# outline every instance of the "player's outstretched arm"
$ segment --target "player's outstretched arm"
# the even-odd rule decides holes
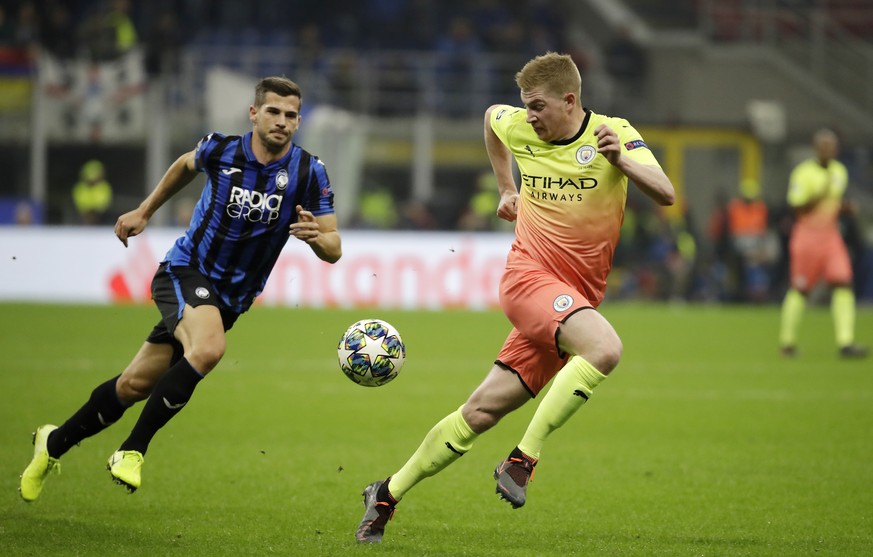
[[[659,166],[651,165],[643,165],[626,157],[622,157],[624,164],[618,167],[641,191],[654,201],[660,205],[667,206],[672,205],[675,201],[675,191],[671,181]]]
[[[298,221],[290,225],[289,234],[307,243],[313,251],[320,259],[329,263],[334,263],[339,260],[342,254],[341,239],[337,226],[337,218],[335,214],[324,215],[316,217],[310,212],[297,205]]]
[[[153,191],[137,208],[122,215],[118,219],[115,226],[115,234],[124,245],[128,247],[128,238],[140,234],[145,228],[152,215],[169,199],[193,180],[197,173],[195,166],[194,150],[182,155],[170,166]]]

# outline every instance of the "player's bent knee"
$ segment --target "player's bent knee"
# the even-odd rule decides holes
[[[204,375],[212,370],[218,364],[225,354],[225,346],[222,342],[221,346],[217,344],[213,345],[200,346],[193,348],[190,352],[185,355],[189,363],[195,370]]]
[[[605,343],[598,347],[598,349],[588,358],[590,363],[599,371],[604,374],[608,374],[617,367],[622,355],[623,350],[623,346],[620,340],[616,338],[614,341]]]
[[[155,382],[144,379],[139,377],[122,374],[118,379],[116,383],[116,393],[119,399],[124,404],[129,405],[147,399],[154,387]]]
[[[481,408],[476,408],[469,405],[465,405],[462,410],[462,415],[469,428],[478,434],[482,433],[495,426],[505,414],[501,413],[490,412]]]

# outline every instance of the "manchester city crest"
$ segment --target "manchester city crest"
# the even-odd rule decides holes
[[[553,303],[553,309],[558,312],[562,312],[568,310],[572,306],[574,301],[571,295],[563,294],[556,297]]]
[[[584,145],[576,151],[576,159],[580,164],[585,165],[589,163],[593,160],[597,153],[595,147],[588,145]]]

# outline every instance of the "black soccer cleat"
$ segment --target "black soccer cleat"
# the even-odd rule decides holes
[[[526,489],[533,476],[537,460],[530,458],[516,447],[505,460],[498,465],[494,472],[494,479],[497,480],[496,491],[500,498],[508,501],[516,509],[522,507],[526,501]]]
[[[855,344],[850,344],[840,348],[839,354],[841,358],[848,359],[862,359],[868,357],[869,353],[869,349],[868,347]]]

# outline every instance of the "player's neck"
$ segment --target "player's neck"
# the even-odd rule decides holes
[[[287,154],[291,147],[291,142],[287,143],[281,150],[277,151],[271,149],[260,140],[256,134],[252,134],[251,149],[253,154],[258,162],[265,165],[280,159]]]
[[[579,135],[586,115],[585,111],[580,108],[572,114],[566,126],[562,131],[562,137],[557,141],[565,141],[573,138]]]

